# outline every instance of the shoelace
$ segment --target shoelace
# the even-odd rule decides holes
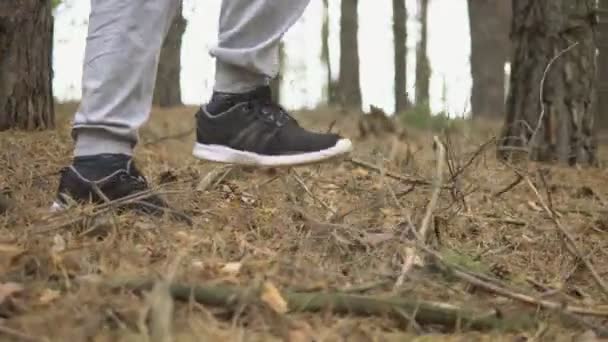
[[[147,180],[138,169],[137,169],[132,160],[130,160],[127,164],[126,170],[126,174],[122,174],[126,177],[127,177],[137,185],[135,186],[141,190],[146,189],[149,187]]]
[[[283,107],[269,100],[265,99],[258,99],[258,100],[249,101],[248,108],[252,111],[268,121],[274,123],[280,127],[284,125],[290,121],[296,121]]]

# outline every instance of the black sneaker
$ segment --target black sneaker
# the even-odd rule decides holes
[[[227,94],[215,93],[210,103],[200,108],[196,115],[197,125],[197,141],[192,152],[196,158],[209,161],[242,165],[275,167],[282,166],[292,166],[317,163],[350,153],[352,149],[351,141],[335,134],[316,133],[304,129],[298,123],[286,110],[272,101],[270,87],[261,87],[249,93],[241,94]]]
[[[150,190],[149,186],[145,178],[136,167],[131,157],[119,154],[103,154],[75,158],[72,165],[62,170],[57,197],[51,208],[54,211],[65,209],[71,200],[79,204],[90,203],[101,204],[107,201],[116,200],[141,193],[143,197],[130,203],[118,206],[119,210],[127,209],[150,215],[161,215],[167,212],[173,212],[162,198],[156,194],[150,193],[143,194]]]

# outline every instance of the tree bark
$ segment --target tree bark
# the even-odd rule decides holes
[[[341,0],[341,16],[340,25],[341,29],[340,38],[340,62],[339,85],[337,91],[338,100],[343,107],[360,109],[362,103],[361,98],[359,65],[360,67],[358,48],[358,0]]]
[[[513,0],[513,10],[512,31],[514,50],[506,117],[498,152],[500,158],[521,157],[520,152],[526,153],[533,161],[556,161],[569,164],[596,164],[596,142],[593,128],[594,124],[593,102],[596,82],[595,46],[594,42],[593,21],[594,0],[553,0],[549,1],[527,0]],[[543,87],[541,104],[541,82]]]
[[[597,40],[599,55],[597,60],[598,64],[598,84],[596,104],[597,106],[596,125],[596,129],[608,130],[608,0],[599,0],[599,10],[598,40]]]
[[[393,0],[393,23],[394,49],[394,59],[395,69],[394,82],[395,112],[398,113],[407,109],[408,105],[408,98],[406,90],[407,86],[407,78],[406,74],[407,62],[407,10],[405,0]]]
[[[54,127],[54,114],[52,86],[52,65],[53,27],[52,4],[47,0],[1,0],[0,5],[0,130],[15,128],[24,130],[49,129]]]
[[[419,0],[419,19],[421,27],[421,32],[420,41],[418,42],[416,54],[416,80],[415,84],[416,92],[415,100],[416,106],[430,110],[429,100],[430,96],[430,77],[431,75],[430,64],[427,53],[428,19],[428,0]]]
[[[472,82],[471,105],[473,118],[504,118],[505,104],[505,64],[509,57],[509,28],[511,13],[511,3],[507,1],[475,0],[468,0],[468,5],[471,41],[471,66]]]
[[[153,104],[162,107],[182,106],[180,77],[181,67],[181,60],[182,40],[186,27],[187,23],[183,15],[183,2],[180,0],[176,15],[164,41],[161,52],[160,57],[156,82],[153,99]]]

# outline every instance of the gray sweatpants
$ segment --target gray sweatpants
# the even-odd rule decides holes
[[[150,112],[159,56],[162,43],[176,12],[178,0],[91,0],[91,7],[82,83],[82,101],[74,119],[73,135],[76,140],[75,156],[105,153],[118,153],[131,154],[138,140],[138,129],[147,121]],[[210,52],[216,59],[216,76],[214,90],[226,92],[243,92],[268,83],[278,72],[278,44],[284,34],[300,17],[310,0],[223,0],[220,15],[218,44]]]

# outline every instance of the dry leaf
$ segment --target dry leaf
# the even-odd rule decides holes
[[[179,231],[178,231],[174,234],[177,240],[181,241],[179,242],[188,243],[193,242],[196,238],[197,237],[185,231],[181,230]]]
[[[0,304],[4,302],[7,298],[11,297],[11,296],[21,292],[24,290],[24,287],[20,284],[12,282],[8,282],[6,283],[1,283],[0,286]]]
[[[526,242],[530,244],[535,243],[535,240],[527,235],[526,234],[522,234],[523,241],[524,239],[525,241]]]
[[[282,296],[277,288],[273,284],[269,282],[265,282],[262,289],[261,300],[267,304],[272,309],[276,312],[282,314],[286,313],[288,310],[288,304]]]
[[[394,214],[394,211],[388,208],[381,208],[380,211],[383,215],[388,216],[392,216],[390,215]]]
[[[12,244],[10,244],[0,243],[0,253],[5,254],[13,255],[17,255],[23,253],[24,251],[25,250]]]
[[[192,264],[192,267],[199,269],[204,269],[205,265],[203,261],[201,260],[193,260],[191,264]]]
[[[536,203],[532,201],[528,201],[527,203],[530,208],[535,211],[539,211],[538,212],[542,211],[542,210]]]
[[[92,285],[97,285],[101,284],[103,281],[103,277],[97,274],[86,274],[88,275],[78,276],[76,277],[80,283],[84,283]]]
[[[21,248],[11,244],[0,243],[0,272],[3,272],[5,268],[11,267],[19,257],[23,256],[27,251],[27,250]]]
[[[242,263],[238,262],[228,262],[230,263],[226,263],[220,270],[221,272],[226,273],[232,275],[237,275],[239,272],[242,266]]]
[[[357,176],[362,177],[366,177],[370,174],[369,173],[366,169],[360,168],[356,168],[351,172]]]
[[[291,326],[287,334],[286,342],[312,342],[316,340],[313,334],[312,328],[307,323],[302,321],[292,322]]]
[[[40,294],[39,300],[41,304],[47,304],[59,298],[61,293],[61,292],[56,290],[50,289],[46,288],[48,289],[43,290],[41,296]]]
[[[53,254],[57,254],[63,252],[66,248],[66,243],[64,239],[61,235],[57,234],[53,237],[53,247],[52,245],[51,251]]]

